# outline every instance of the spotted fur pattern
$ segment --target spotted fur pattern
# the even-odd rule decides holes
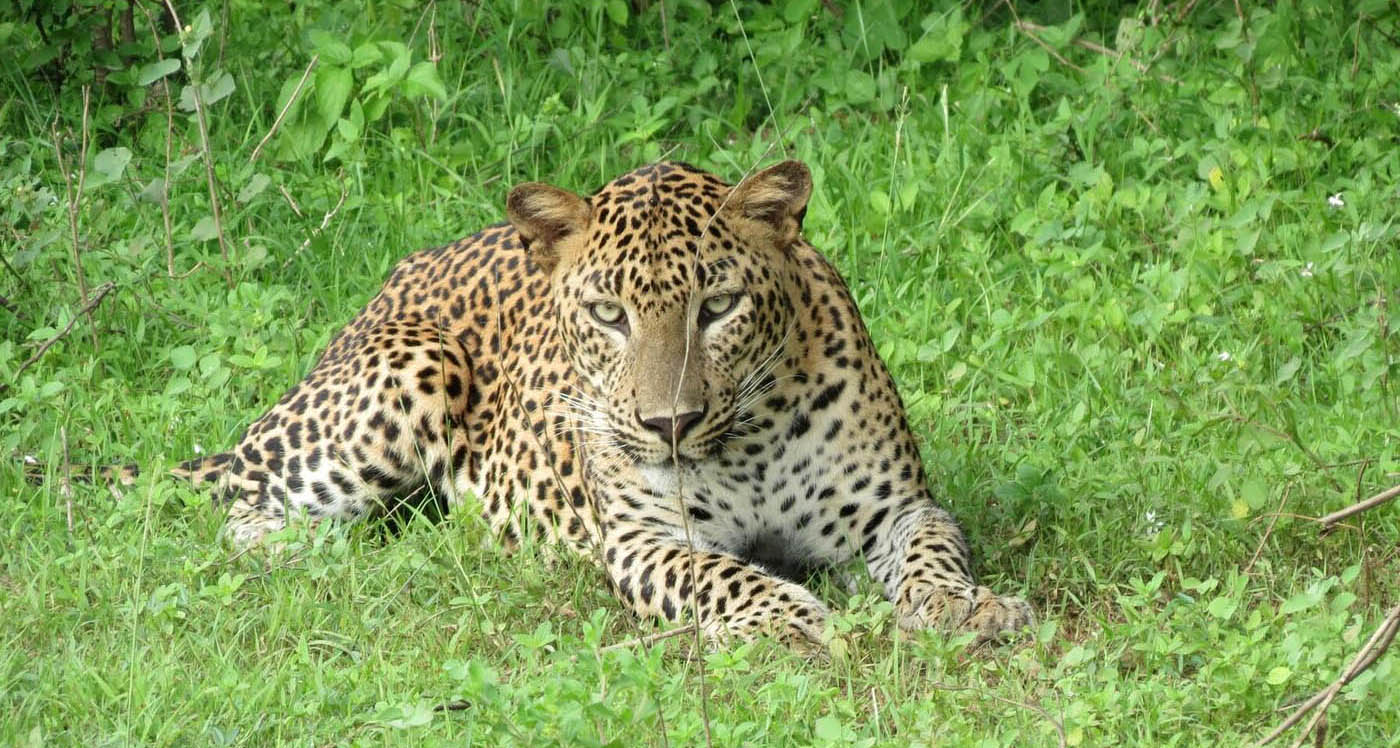
[[[901,627],[968,629],[988,638],[1031,622],[1030,608],[1019,598],[997,595],[973,581],[967,542],[953,519],[933,502],[899,396],[837,271],[799,233],[812,182],[803,164],[785,161],[734,186],[685,164],[661,163],[627,173],[587,199],[544,184],[521,184],[506,201],[510,220],[454,244],[413,254],[400,262],[378,295],[332,342],[308,376],[251,426],[233,451],[182,465],[176,473],[214,486],[229,503],[228,532],[237,544],[252,544],[296,516],[354,518],[382,508],[391,498],[427,488],[452,506],[476,495],[491,526],[508,546],[531,534],[600,557],[617,597],[637,615],[677,621],[693,614],[712,639],[770,634],[804,643],[818,642],[829,610],[800,582],[804,572],[861,557],[895,605]]]

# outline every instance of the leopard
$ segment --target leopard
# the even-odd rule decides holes
[[[519,184],[505,198],[506,221],[445,246],[421,250],[398,261],[376,296],[333,337],[308,374],[248,428],[231,450],[183,462],[169,472],[212,491],[227,513],[222,532],[238,547],[256,546],[292,523],[373,516],[404,496],[426,492],[451,510],[474,506],[507,552],[529,540],[555,544],[599,563],[612,595],[637,618],[690,623],[712,643],[770,637],[820,649],[832,612],[810,587],[811,572],[862,562],[904,631],[971,632],[977,642],[1008,638],[1034,623],[1032,609],[1022,597],[998,594],[975,580],[968,540],[953,517],[935,501],[899,392],[839,271],[802,233],[813,182],[808,166],[791,159],[751,173],[733,186],[704,170],[673,160],[641,166],[586,196],[538,181]]]

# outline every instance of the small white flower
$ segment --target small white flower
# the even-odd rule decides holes
[[[195,443],[193,446],[193,452],[197,455],[204,455],[205,451],[201,444]]]
[[[1300,270],[1300,276],[1304,278],[1310,278],[1314,276],[1314,263],[1310,261]]]
[[[1144,515],[1144,520],[1146,524],[1147,534],[1154,534],[1160,531],[1164,527],[1165,522],[1158,514],[1155,510],[1148,510]]]
[[[1336,193],[1338,194],[1331,195],[1326,199],[1329,206],[1335,209],[1344,207],[1345,203],[1341,193]]]
[[[1232,356],[1228,351],[1222,351],[1216,355],[1217,360],[1224,362],[1231,360]]]

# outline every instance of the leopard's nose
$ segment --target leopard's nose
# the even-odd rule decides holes
[[[692,427],[701,420],[704,414],[703,409],[679,414],[648,418],[637,417],[645,428],[657,434],[668,444],[679,442]]]

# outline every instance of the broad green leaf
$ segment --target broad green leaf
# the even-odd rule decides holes
[[[333,122],[339,118],[350,95],[353,85],[353,73],[347,68],[328,65],[319,68],[316,73],[316,83],[314,93],[317,105],[317,110],[323,120]]]
[[[795,24],[808,18],[815,12],[820,0],[786,0],[782,6],[782,12],[784,20],[791,24]]]
[[[164,178],[158,176],[151,180],[138,194],[138,199],[142,201],[159,204],[164,199],[166,182]]]
[[[178,70],[181,66],[180,59],[171,57],[153,62],[142,67],[137,76],[137,85],[146,86]]]
[[[308,36],[315,51],[324,63],[337,66],[343,66],[351,64],[354,56],[348,44],[330,33],[322,30],[311,30]]]
[[[355,48],[350,66],[354,69],[358,69],[379,62],[382,58],[382,53],[377,45],[371,42],[367,42]]]
[[[206,241],[217,238],[218,234],[217,226],[212,216],[205,216],[199,220],[191,230],[190,237],[196,241]]]
[[[189,61],[198,55],[204,41],[208,38],[212,30],[212,25],[208,9],[201,10],[189,26],[189,31],[181,33],[182,55]]]
[[[414,65],[409,71],[403,83],[403,90],[406,95],[426,95],[441,101],[445,101],[447,97],[446,89],[439,77],[436,65],[427,61],[423,61]]]
[[[255,173],[244,186],[237,195],[237,202],[246,204],[263,191],[271,181],[269,177],[260,173]]]
[[[874,78],[867,72],[857,69],[852,69],[847,72],[845,86],[846,101],[853,105],[857,105],[867,103],[874,99],[876,92],[876,84]]]
[[[211,106],[225,98],[235,90],[235,83],[231,74],[225,71],[218,74],[213,81],[202,86],[200,92],[205,106]]]
[[[1212,617],[1220,619],[1227,619],[1231,617],[1238,607],[1239,601],[1227,595],[1223,595],[1213,599],[1207,606],[1207,611]]]
[[[105,177],[105,181],[109,182],[119,178],[132,159],[132,152],[124,147],[115,147],[105,149],[95,155],[91,169]]]
[[[605,7],[609,20],[616,25],[624,25],[627,23],[629,16],[628,4],[624,0],[607,0]]]
[[[185,345],[173,348],[170,352],[170,358],[173,367],[178,370],[184,370],[189,369],[194,366],[197,360],[196,352],[192,346]]]

